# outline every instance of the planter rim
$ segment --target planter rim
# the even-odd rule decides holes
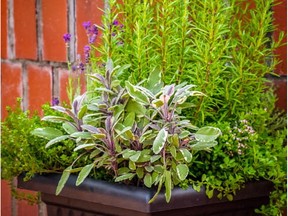
[[[70,175],[69,180],[68,180],[59,196],[68,198],[68,197],[92,203],[99,203],[108,206],[112,206],[140,212],[147,213],[162,211],[167,211],[173,209],[178,209],[201,206],[202,204],[210,205],[227,202],[227,199],[218,199],[215,195],[210,199],[206,196],[204,187],[202,187],[200,192],[195,191],[191,186],[186,191],[176,186],[172,191],[172,196],[170,202],[166,203],[164,192],[161,192],[153,203],[148,204],[148,201],[152,198],[156,191],[157,190],[140,187],[124,185],[124,184],[106,182],[101,180],[97,180],[90,178],[86,178],[84,182],[79,186],[75,186],[77,175]],[[23,181],[24,175],[18,176],[18,188],[21,188],[36,191],[48,194],[55,195],[56,188],[61,175],[59,174],[50,174],[46,175],[35,175],[30,181]],[[239,200],[268,196],[273,188],[273,183],[266,181],[259,181],[257,182],[248,182],[234,197],[234,201]]]

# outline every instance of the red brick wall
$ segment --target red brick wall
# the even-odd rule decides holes
[[[6,117],[5,106],[15,104],[15,97],[23,97],[23,109],[39,110],[41,105],[46,102],[50,102],[53,95],[62,99],[67,99],[65,88],[67,80],[68,73],[65,62],[66,60],[66,49],[62,37],[64,33],[69,32],[77,36],[77,44],[73,38],[70,44],[69,56],[73,61],[77,53],[82,53],[86,40],[85,32],[82,28],[82,22],[90,20],[94,23],[100,24],[101,20],[101,13],[97,7],[104,8],[104,0],[1,0],[1,98],[2,118]],[[7,182],[1,181],[1,216],[11,216],[13,212],[20,216],[31,216],[38,215],[38,206],[28,206],[23,202],[18,202],[18,205],[13,205]],[[287,83],[286,79],[287,75],[287,46],[284,46],[277,51],[282,61],[279,65],[276,72],[281,76],[275,81],[279,98],[278,102],[278,106],[287,110]],[[283,0],[282,3],[274,7],[275,17],[275,22],[278,26],[278,30],[273,34],[276,38],[280,31],[287,31],[287,0]]]
[[[93,23],[100,24],[102,13],[98,8],[104,8],[104,0],[1,0],[1,102],[1,112],[2,120],[7,115],[5,107],[9,105],[14,105],[18,96],[23,98],[22,105],[24,109],[35,110],[40,110],[42,103],[51,102],[52,97],[57,97],[61,100],[67,100],[66,87],[69,73],[66,66],[66,47],[62,37],[66,33],[76,34],[76,39],[71,40],[70,46],[69,57],[72,61],[78,53],[83,53],[83,47],[87,41],[87,37],[81,23],[89,20]],[[1,216],[25,216],[27,215],[32,216],[41,215],[37,205],[30,206],[25,202],[12,200],[8,183],[1,180]]]

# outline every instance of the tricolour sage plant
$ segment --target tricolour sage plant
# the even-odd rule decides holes
[[[71,139],[75,141],[74,151],[79,151],[79,158],[88,156],[93,161],[83,167],[75,167],[73,162],[63,173],[58,185],[56,193],[60,193],[71,173],[79,172],[76,185],[81,184],[93,169],[104,167],[114,178],[116,182],[143,184],[147,187],[157,187],[158,190],[150,202],[154,201],[164,185],[166,201],[170,202],[171,192],[174,186],[186,179],[189,171],[189,166],[193,161],[193,153],[202,150],[210,151],[217,143],[216,139],[221,133],[218,128],[208,126],[199,128],[193,125],[181,114],[182,110],[193,105],[185,100],[190,97],[205,96],[201,92],[193,90],[196,86],[189,84],[174,84],[163,86],[160,73],[156,69],[151,72],[149,78],[141,83],[134,85],[127,80],[122,87],[118,78],[126,67],[114,67],[110,59],[106,65],[105,75],[97,74],[90,74],[89,78],[96,81],[100,87],[75,98],[72,104],[72,109],[55,106],[51,108],[66,114],[67,117],[45,116],[43,120],[61,123],[67,134],[62,134],[57,128],[38,128],[32,133],[50,140],[46,145],[47,148],[66,139]]]

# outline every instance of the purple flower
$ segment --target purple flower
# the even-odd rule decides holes
[[[121,46],[125,43],[123,41],[119,41],[117,44],[119,46]]]
[[[87,54],[88,53],[89,55],[90,49],[91,49],[89,45],[85,45],[84,48],[84,53]]]
[[[71,39],[71,34],[67,33],[63,35],[63,40],[64,38],[65,43],[69,43]]]
[[[79,64],[79,68],[83,73],[85,69],[85,66],[81,61]]]
[[[59,101],[60,102],[58,98],[57,97],[53,97],[52,100],[52,106],[55,106],[59,105]]]
[[[77,70],[77,66],[75,65],[74,65],[71,67],[72,71],[76,71]]]
[[[97,37],[96,33],[95,35],[94,33],[93,35],[89,37],[89,42],[90,44],[94,43]]]
[[[96,25],[92,25],[91,29],[91,33],[97,35],[98,35],[98,27]]]
[[[112,24],[116,26],[120,25],[119,24],[119,21],[118,20],[114,20]]]
[[[85,21],[87,22],[83,22],[82,25],[86,30],[90,29],[91,25],[91,21]]]
[[[85,45],[84,47],[85,61],[87,64],[89,62],[90,52],[91,49],[89,45]]]

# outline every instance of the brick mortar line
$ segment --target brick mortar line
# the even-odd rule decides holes
[[[14,1],[12,0],[7,0],[8,4],[7,13],[8,24],[7,29],[7,45],[8,50],[7,54],[9,58],[15,58],[15,40],[14,23]]]
[[[41,61],[25,59],[11,59],[1,58],[1,63],[10,63],[31,64],[35,64],[39,66],[49,66],[57,68],[67,69],[68,71],[68,67],[67,63],[63,62],[42,61]],[[269,75],[265,77],[269,80],[275,81],[280,80],[287,80],[287,75],[285,74],[282,74],[278,75]]]
[[[42,8],[42,0],[37,0],[35,1],[36,15],[36,28],[37,46],[37,58],[38,60],[42,60],[43,58],[43,25]]]
[[[28,90],[28,83],[27,68],[27,64],[23,63],[22,62],[22,66],[21,70],[22,69],[21,73],[22,83],[22,109],[24,110],[28,110],[28,103],[29,99]]]
[[[13,63],[30,64],[35,64],[41,66],[47,66],[56,67],[60,67],[64,69],[68,69],[67,64],[68,63],[58,62],[44,61],[40,61],[24,59],[2,59],[1,57],[1,63]]]
[[[70,41],[68,50],[66,54],[67,57],[70,62],[74,62],[76,58],[75,59],[76,53],[76,38],[74,37],[76,34],[76,1],[74,0],[67,0],[67,23],[68,31],[72,36]]]
[[[52,98],[56,98],[54,97],[59,98],[60,96],[59,94],[60,90],[59,75],[59,68],[52,67]]]

